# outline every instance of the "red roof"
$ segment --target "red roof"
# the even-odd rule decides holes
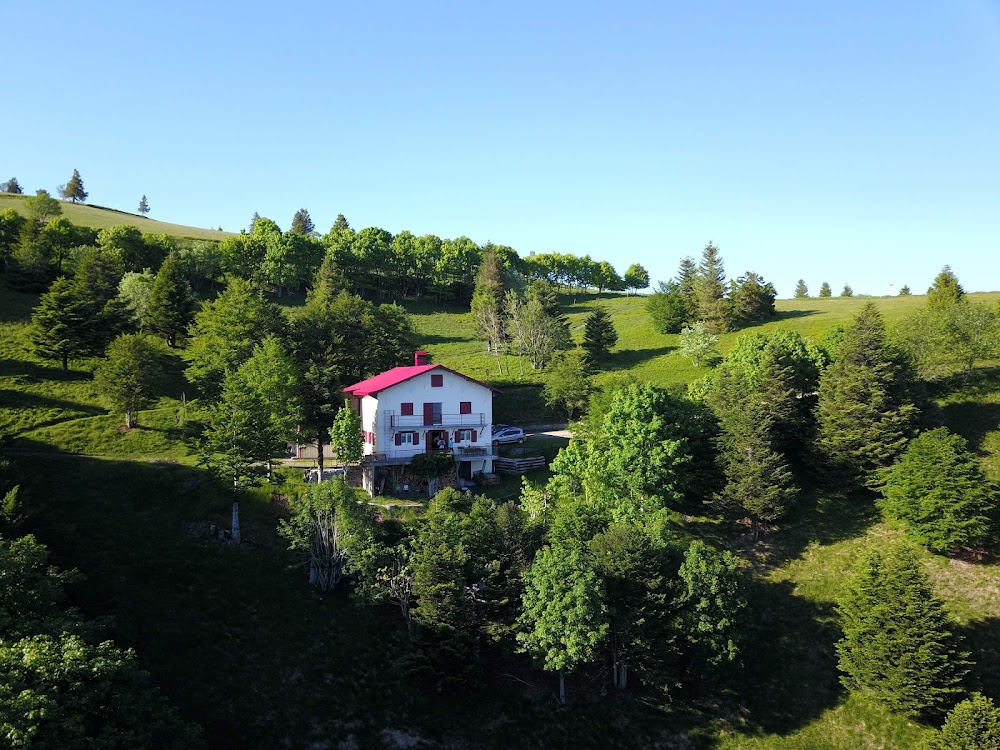
[[[421,365],[397,367],[370,378],[354,384],[343,389],[345,393],[360,397],[374,395],[381,391],[432,370],[443,370],[457,375],[496,392],[500,392],[496,388],[438,364]]]

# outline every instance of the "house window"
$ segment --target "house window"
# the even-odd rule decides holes
[[[364,439],[366,444],[373,445],[374,443],[374,433],[367,431],[363,431]]]
[[[443,374],[431,374],[431,387],[443,387]]]
[[[400,412],[402,416],[413,416],[413,403],[401,403]]]
[[[442,424],[442,405],[439,401],[435,403],[427,402],[423,404],[423,421],[424,425],[429,425]]]
[[[472,441],[472,430],[466,429],[461,430],[456,430],[456,442],[467,442]]]
[[[472,414],[472,403],[467,401],[461,401],[460,404],[460,414]]]
[[[415,442],[415,434],[412,432],[404,432],[400,434],[400,445],[407,446],[412,446]]]

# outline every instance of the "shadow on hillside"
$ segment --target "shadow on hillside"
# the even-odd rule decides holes
[[[668,354],[677,348],[668,345],[655,348],[647,349],[625,349],[612,352],[600,361],[601,369],[608,370],[628,370],[654,358]]]
[[[843,691],[839,683],[834,645],[841,635],[832,606],[814,603],[794,594],[792,584],[755,581],[750,594],[754,615],[754,628],[742,671],[744,677],[738,689],[751,721],[765,732],[783,734],[796,730],[811,722],[840,701]]]
[[[973,622],[955,629],[965,639],[964,648],[971,652],[971,660],[976,662],[970,673],[970,689],[979,690],[994,697],[1000,696],[1000,617],[995,617],[984,620]]]
[[[753,325],[758,325],[769,322],[789,320],[805,317],[817,314],[822,311],[816,310],[809,309],[805,310],[791,310],[777,311],[775,315],[765,320],[756,321]]]
[[[85,371],[71,369],[64,371],[59,366],[48,366],[28,361],[12,359],[0,359],[0,375],[13,377],[26,378],[33,380],[79,381],[92,379],[92,373]]]
[[[954,394],[966,395],[971,398],[994,394],[1000,385],[1000,368],[980,368],[967,375],[963,373],[956,373],[931,380],[928,384],[928,390],[933,397],[942,397]]]
[[[414,336],[415,341],[419,342],[419,346],[461,342],[462,343],[469,343],[469,337],[459,335],[453,336],[421,333]]]
[[[57,410],[61,412],[72,412],[66,415],[58,414],[53,418],[29,424],[31,430],[49,426],[73,419],[103,415],[107,412],[99,407],[31,393],[4,389],[0,389],[0,408],[23,409]]]
[[[987,434],[997,429],[1000,424],[1000,404],[977,401],[964,401],[943,405],[939,410],[942,422],[950,431],[960,435],[968,441],[973,450],[978,450]]]
[[[827,545],[858,536],[881,519],[874,502],[874,496],[868,493],[836,494],[818,489],[810,489],[803,492],[799,500],[799,505],[792,515],[782,521],[781,528],[774,536],[773,546],[769,550],[769,562],[776,565],[799,557],[812,542]]]

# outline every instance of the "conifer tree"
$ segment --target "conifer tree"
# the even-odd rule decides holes
[[[909,535],[916,541],[939,553],[946,553],[981,545],[990,537],[997,506],[996,496],[976,458],[968,449],[968,444],[961,436],[951,434],[943,427],[922,434],[912,440],[898,462],[888,470],[882,492],[885,498],[879,503],[886,516],[906,523]]]
[[[721,333],[728,330],[730,323],[729,303],[725,298],[725,273],[722,259],[717,247],[710,243],[704,247],[701,262],[698,267],[694,283],[694,290],[697,307],[697,317],[711,333]]]
[[[940,715],[950,707],[963,692],[962,684],[971,664],[949,622],[943,604],[936,596],[913,548],[907,544],[897,544],[888,548],[873,548],[864,556],[859,570],[838,606],[843,636],[836,646],[842,683],[850,690],[868,694],[891,709],[912,717]]]
[[[853,290],[849,284],[845,284],[840,294],[841,297],[853,297],[854,295]]]
[[[148,321],[150,330],[163,336],[170,347],[174,347],[179,336],[183,334],[193,319],[196,299],[175,253],[167,257],[159,270],[150,293],[148,308]]]
[[[680,285],[675,281],[659,282],[655,292],[647,297],[645,307],[651,318],[655,327],[660,333],[669,334],[679,333],[692,318],[693,306],[689,306]]]
[[[845,481],[875,487],[879,484],[878,470],[891,464],[904,448],[919,411],[914,402],[914,376],[909,361],[887,342],[884,322],[876,306],[869,302],[862,309],[852,324],[844,333],[834,362],[824,372],[820,380],[818,412],[819,444],[832,469]]]
[[[991,698],[975,692],[969,698],[956,705],[949,713],[939,735],[930,742],[930,750],[1000,750],[1000,707],[996,706]]]
[[[62,197],[75,203],[80,202],[85,202],[88,194],[84,189],[83,182],[78,170],[74,168],[72,176],[68,182],[61,191]]]
[[[819,294],[819,297],[824,298],[828,298],[832,296],[832,289],[827,281],[822,282]]]
[[[899,291],[899,296],[909,296],[912,294],[911,290],[909,286],[904,284]]]
[[[697,265],[692,257],[686,256],[680,262],[676,279],[676,283],[684,302],[685,313],[681,323],[697,320],[698,304],[695,288],[697,273]]]
[[[591,361],[596,361],[608,355],[612,347],[617,343],[618,335],[614,325],[606,310],[602,307],[597,307],[587,318],[585,324],[584,339],[582,345]]]
[[[315,225],[310,216],[308,210],[304,208],[300,208],[294,215],[289,231],[298,234],[306,236],[313,236],[315,233]]]
[[[945,265],[935,278],[927,293],[927,307],[934,309],[946,308],[962,301],[964,297],[964,290],[957,278],[948,265]]]
[[[145,194],[143,194],[139,203],[137,211],[142,215],[145,216],[150,212],[150,208]]]
[[[36,353],[41,358],[59,360],[64,371],[68,370],[68,360],[88,355],[91,351],[89,329],[91,308],[78,286],[61,276],[40,299],[38,305],[32,312],[32,326],[28,335]]]
[[[794,291],[794,298],[798,299],[807,298],[809,297],[808,288],[804,280],[799,278]]]
[[[16,177],[12,177],[1,185],[0,186],[0,191],[10,194],[23,194],[23,190]]]

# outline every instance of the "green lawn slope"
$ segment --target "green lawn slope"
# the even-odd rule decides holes
[[[181,238],[218,241],[231,233],[158,221],[140,215],[94,205],[78,204],[67,201],[60,201],[63,216],[75,224],[100,229],[122,224],[134,225],[144,233],[154,233],[165,234]],[[0,211],[13,208],[22,214],[26,214],[23,201],[29,196],[0,193]]]

